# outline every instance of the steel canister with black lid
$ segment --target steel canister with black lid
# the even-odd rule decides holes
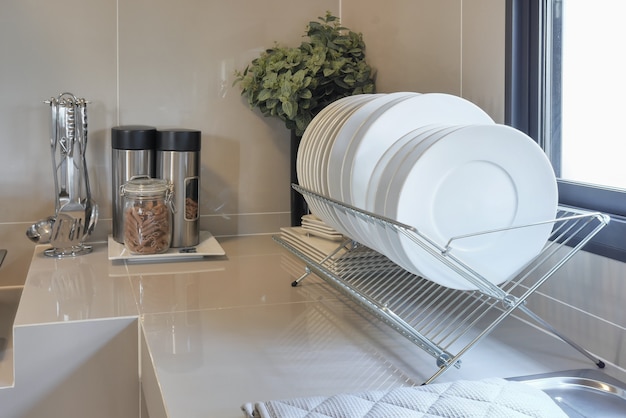
[[[173,190],[172,202],[173,206],[173,214],[171,247],[192,247],[199,244],[200,179],[200,166],[201,132],[197,130],[187,129],[167,129],[157,131],[156,150],[156,177],[167,180],[172,184]]]
[[[126,125],[111,128],[112,162],[112,235],[114,240],[120,243],[124,243],[124,219],[123,200],[120,194],[120,188],[131,179],[139,177],[155,177],[156,163],[155,159],[156,127],[140,125]]]

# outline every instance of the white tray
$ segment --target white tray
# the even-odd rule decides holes
[[[182,261],[192,259],[198,259],[210,256],[224,256],[225,252],[213,235],[208,231],[200,231],[199,236],[199,245],[190,248],[195,248],[195,252],[181,252],[182,248],[170,248],[167,252],[160,254],[136,255],[129,252],[124,245],[117,242],[110,235],[108,238],[108,260],[124,260],[130,262],[154,262],[177,261]]]

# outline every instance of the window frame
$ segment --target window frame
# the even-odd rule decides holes
[[[553,2],[558,3],[562,0],[507,0],[506,7],[505,106],[505,123],[522,131],[539,143],[553,162],[557,161],[554,167],[557,178],[560,204],[609,214],[612,221],[585,246],[586,251],[621,261],[626,261],[626,193],[620,190],[575,182],[558,178],[560,174],[560,144],[561,138],[560,125],[553,122],[552,114],[558,114],[560,107],[559,97],[551,91],[556,87],[560,92],[560,87],[551,81],[546,81],[553,71],[560,71],[560,61],[546,59],[545,51],[552,47],[551,43],[553,39],[560,39],[560,24],[558,20],[552,31],[548,32],[545,22],[553,17]]]

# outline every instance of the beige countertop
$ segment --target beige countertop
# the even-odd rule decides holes
[[[140,353],[134,364],[139,370],[141,389],[132,389],[129,398],[143,393],[142,410],[153,418],[242,417],[239,407],[245,402],[388,388],[400,385],[419,385],[436,370],[435,360],[398,334],[348,302],[317,277],[310,275],[295,289],[289,284],[304,271],[302,263],[267,236],[218,238],[227,255],[182,262],[136,263],[108,260],[107,243],[95,244],[91,254],[69,259],[53,259],[43,256],[43,246],[36,247],[15,320],[15,329],[23,332],[39,328],[70,329],[61,325],[101,327],[102,347],[111,347],[113,359]],[[492,376],[506,377],[593,367],[591,363],[562,342],[514,318],[509,318],[484,340],[465,355],[461,369],[452,368],[437,380],[477,379]],[[139,330],[139,343],[129,336],[121,347],[128,347],[128,354],[108,342],[133,333],[135,322]],[[16,330],[16,389],[20,386],[19,334]]]

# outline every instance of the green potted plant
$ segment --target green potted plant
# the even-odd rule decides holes
[[[362,35],[342,26],[338,18],[328,12],[317,21],[311,21],[307,26],[305,39],[298,47],[287,47],[276,43],[273,48],[268,49],[255,59],[242,71],[236,71],[234,84],[238,84],[250,107],[259,109],[264,116],[277,117],[283,121],[292,134],[291,155],[291,182],[296,184],[295,162],[300,138],[315,115],[333,101],[352,95],[375,92],[374,72],[365,60],[365,45]],[[300,218],[306,211],[306,206],[301,196],[292,190],[292,225],[299,225]]]
[[[297,47],[286,47],[278,44],[265,51],[242,71],[236,71],[235,84],[240,84],[241,92],[252,108],[258,108],[263,115],[277,117],[284,121],[287,128],[293,131],[296,136],[301,136],[312,119],[318,112],[330,103],[340,98],[358,94],[375,92],[375,83],[372,70],[365,60],[365,45],[362,35],[341,26],[338,18],[327,12],[325,17],[320,17],[318,21],[309,22],[306,32],[307,39]]]

